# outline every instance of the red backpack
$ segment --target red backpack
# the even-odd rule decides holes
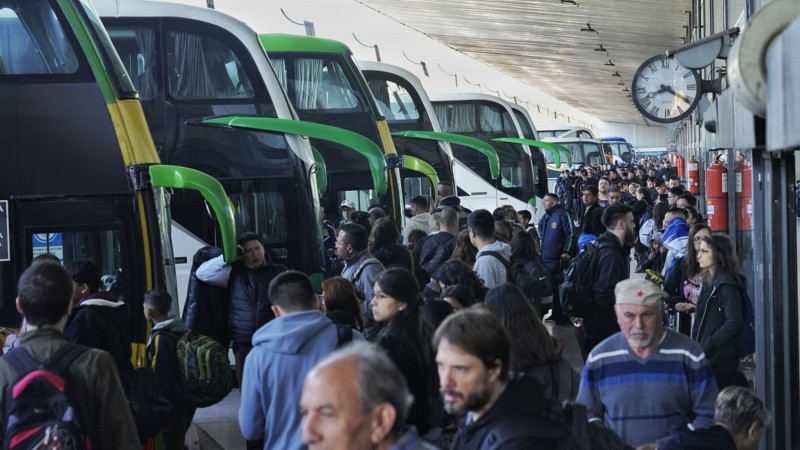
[[[92,446],[91,442],[80,423],[70,383],[67,367],[89,348],[68,342],[44,362],[37,362],[24,347],[20,347],[8,352],[3,358],[16,373],[18,377],[6,392],[3,422],[5,441],[2,448],[10,450],[42,449],[65,450],[90,450]]]

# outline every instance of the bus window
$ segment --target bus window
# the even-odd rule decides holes
[[[477,129],[477,125],[475,121],[476,116],[475,112],[476,106],[474,103],[457,103],[455,104],[434,104],[434,108],[437,116],[439,118],[442,129],[452,133],[474,133]]]
[[[224,99],[249,99],[254,97],[254,89],[239,60],[231,49],[219,41],[210,37],[187,32],[169,31],[167,35],[167,66],[169,94],[177,100]]]
[[[67,38],[56,14],[47,1],[27,2],[24,8],[0,7],[0,75],[5,74],[17,75],[24,74],[64,74],[73,73],[78,70],[79,63],[72,46]],[[16,6],[16,2],[12,0],[11,5]],[[18,15],[16,11],[20,11],[23,15]]]
[[[108,32],[116,49],[126,69],[130,76],[134,86],[139,93],[141,100],[153,100],[159,92],[159,79],[157,75],[157,60],[156,37],[155,33],[152,29],[145,27],[130,27],[128,28],[109,28]]]
[[[412,98],[406,89],[402,86],[390,80],[368,80],[368,84],[377,101],[381,113],[387,120],[390,124],[394,121],[415,120],[419,119],[420,113],[417,109]]]
[[[364,111],[365,107],[360,104],[357,94],[340,63],[332,59],[321,58],[284,58],[280,56],[270,56],[279,80],[284,88],[292,99],[292,104],[299,110],[354,110]],[[287,60],[292,64],[287,68]]]
[[[502,187],[509,188],[518,187],[522,187],[523,183],[523,170],[521,162],[515,162],[505,163],[501,161],[500,165],[501,179]]]
[[[371,205],[378,204],[379,202],[378,197],[373,190],[369,190],[359,190],[343,191],[337,192],[337,201],[339,205],[345,199],[349,199],[354,201],[356,211],[367,211]]]
[[[403,178],[403,191],[405,204],[409,205],[412,199],[417,196],[428,196],[433,197],[433,188],[430,179],[426,177],[410,177],[406,178]]]
[[[93,261],[100,267],[102,284],[99,290],[105,290],[115,295],[117,299],[123,301],[128,297],[123,280],[121,229],[102,229],[100,230],[80,230],[76,231],[60,230],[50,230],[40,233],[34,233],[30,235],[31,249],[30,260],[44,253],[49,253],[59,258],[64,266],[68,266],[76,260],[89,259]]]

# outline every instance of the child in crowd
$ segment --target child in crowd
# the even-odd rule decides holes
[[[169,316],[172,300],[170,294],[161,289],[155,289],[145,293],[144,304],[144,317],[154,324],[146,348],[147,365],[155,371],[161,393],[172,403],[172,409],[162,431],[162,435],[166,449],[183,449],[186,432],[191,424],[196,409],[185,404],[183,394],[184,390],[177,353],[178,339],[188,330],[180,318]]]

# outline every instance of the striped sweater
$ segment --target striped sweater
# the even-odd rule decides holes
[[[665,335],[657,350],[644,359],[637,356],[630,348],[622,332],[611,336],[593,349],[583,369],[581,384],[576,402],[587,406],[590,419],[601,420],[628,444],[634,447],[668,438],[671,425],[678,426],[688,423],[694,428],[708,428],[713,424],[714,406],[718,391],[708,362],[700,346],[688,337],[667,329]]]

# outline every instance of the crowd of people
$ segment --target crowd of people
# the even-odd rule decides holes
[[[696,209],[697,198],[685,191],[669,162],[646,161],[630,168],[603,166],[563,172],[554,191],[543,196],[544,215],[532,225],[530,213],[505,206],[493,211],[464,209],[448,183],[439,184],[439,204],[421,195],[410,200],[412,217],[403,231],[377,206],[360,213],[350,199],[341,202],[341,221],[324,221],[329,273],[318,296],[308,276],[273,263],[258,234],[245,232],[239,239],[240,258],[231,265],[208,251],[196,263],[189,297],[216,286],[227,305],[227,343],[232,342],[241,397],[238,422],[249,449],[418,449],[561,448],[576,430],[564,423],[562,405],[564,401],[586,406],[588,424],[619,440],[619,448],[654,449],[756,449],[771,415],[747,387],[733,339],[745,321],[746,282],[729,236],[711,230]],[[69,340],[99,349],[79,357],[70,371],[80,386],[104,385],[103,392],[86,392],[87,398],[103,398],[81,408],[87,431],[103,448],[137,448],[139,443],[122,388],[130,371],[130,348],[116,329],[97,330],[98,314],[111,317],[117,302],[98,289],[99,270],[70,266],[69,272],[56,262],[40,260],[20,277],[17,304],[29,327],[19,342],[36,358],[43,361]],[[181,403],[173,337],[187,327],[180,319],[167,316],[171,299],[165,291],[152,291],[144,298],[144,316],[154,324],[147,355],[174,407],[161,436],[166,449],[178,449],[195,410]],[[566,270],[590,241],[595,248],[590,280],[592,295],[577,309],[562,309],[559,292]],[[564,343],[552,337],[543,319],[572,327],[585,363],[580,375],[563,358]],[[1,401],[17,376],[0,360]],[[91,364],[106,366],[103,371],[87,370]]]

